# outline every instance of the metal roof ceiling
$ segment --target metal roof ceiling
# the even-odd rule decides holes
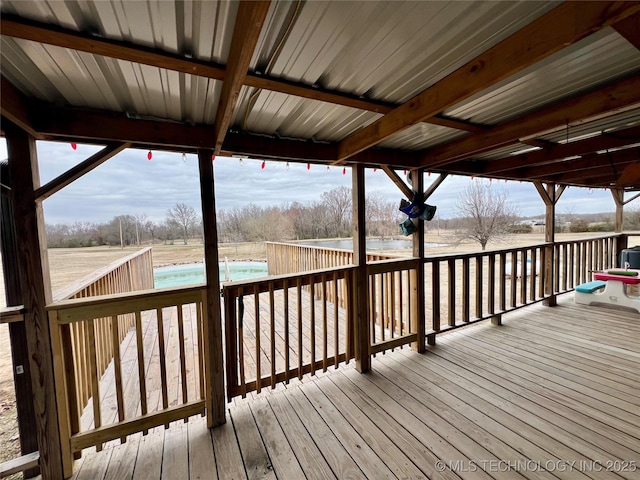
[[[552,11],[560,2],[455,1],[451,2],[323,1],[271,2],[248,63],[249,73],[257,78],[282,79],[300,86],[376,102],[387,110],[382,113],[313,98],[313,94],[296,95],[246,84],[239,89],[228,127],[233,131],[272,136],[276,139],[296,139],[337,144],[383,118],[383,113],[440,83],[466,64]],[[198,125],[215,125],[224,83],[223,74],[209,78],[176,70],[54,45],[3,35],[0,44],[3,77],[27,97],[48,104],[126,113],[129,118],[155,119]],[[444,109],[439,114],[460,124],[446,124],[434,119],[416,122],[376,142],[376,147],[403,152],[430,152],[432,148],[468,139],[486,127],[500,125],[566,99],[640,73],[640,50],[611,26],[583,38]],[[31,20],[69,32],[83,32],[97,39],[108,39],[224,69],[229,62],[239,4],[234,2],[176,0],[156,1],[5,1],[0,6],[3,18]],[[569,128],[572,134],[581,135],[638,123],[638,107],[631,105],[633,111],[592,122],[573,122]],[[469,155],[469,158],[500,158],[528,147],[516,138],[510,143]],[[556,128],[536,136],[541,141],[561,143],[564,134]]]

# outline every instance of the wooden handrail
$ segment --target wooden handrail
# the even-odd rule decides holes
[[[18,306],[6,307],[0,308],[0,324],[19,322],[24,321],[24,306],[20,305]]]

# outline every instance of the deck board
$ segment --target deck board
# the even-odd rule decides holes
[[[502,327],[485,322],[438,337],[437,344],[421,355],[405,347],[374,357],[371,374],[359,375],[351,365],[269,388],[229,403],[226,424],[209,432],[202,416],[154,429],[147,435],[134,435],[122,446],[107,445],[102,452],[86,451],[77,464],[76,478],[124,479],[197,478],[243,479],[248,478],[294,478],[327,479],[343,478],[544,479],[637,479],[640,466],[640,387],[636,381],[640,365],[640,315],[628,311],[574,305],[570,295],[564,295],[555,309],[536,305],[503,315]],[[635,462],[636,470],[607,471],[595,468],[609,461]],[[180,397],[180,372],[173,369],[172,401]],[[189,389],[197,384],[189,366]],[[158,388],[150,398],[160,401]],[[438,461],[445,461],[445,471],[440,471]],[[149,369],[156,361],[145,357]],[[532,468],[540,463],[548,469]],[[260,344],[268,350],[268,341]]]

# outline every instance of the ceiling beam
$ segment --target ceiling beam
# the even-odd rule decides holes
[[[413,191],[391,167],[383,164],[382,168],[383,170],[391,180],[399,189],[410,202],[413,198],[414,194]]]
[[[0,81],[0,96],[2,100],[0,106],[1,115],[28,133],[35,138],[39,138],[38,134],[33,126],[30,113],[31,109],[31,101],[2,75]]]
[[[618,148],[635,143],[640,143],[640,125],[626,129],[603,133],[597,136],[564,144],[556,144],[543,149],[497,159],[488,159],[485,164],[486,166],[477,173],[492,174],[507,171],[519,168],[561,161],[565,158],[577,155],[583,155],[602,150]]]
[[[226,70],[223,83],[221,95],[215,119],[214,130],[215,145],[214,153],[219,154],[225,136],[229,127],[242,85],[245,78],[270,5],[270,0],[250,1],[246,0],[239,3]]]
[[[109,145],[100,151],[70,169],[36,190],[35,195],[36,199],[41,201],[49,197],[108,160],[130,146],[128,143],[118,143],[120,144]]]
[[[456,142],[450,142],[424,151],[421,158],[421,164],[428,168],[440,167],[449,163],[498,148],[518,143],[522,138],[533,137],[571,125],[635,109],[640,107],[640,75],[635,75],[592,92],[575,96],[494,127],[488,133],[471,135]]]
[[[413,98],[371,124],[351,134],[341,141],[338,146],[339,160],[343,160],[382,141],[391,136],[417,123],[434,116],[449,107],[475,94],[597,31],[613,24],[640,10],[640,4],[636,2],[565,2],[524,27]]]
[[[624,37],[628,41],[637,49],[640,50],[640,13],[636,13],[636,14],[627,18],[622,21],[615,24],[614,27],[618,33]]]
[[[629,148],[629,149],[621,150],[607,154],[600,154],[594,153],[587,155],[583,158],[529,168],[524,168],[507,172],[502,172],[502,175],[509,176],[509,175],[523,179],[533,179],[550,176],[560,172],[567,173],[572,172],[589,170],[594,168],[607,167],[611,170],[611,161],[616,167],[620,164],[625,165],[630,162],[639,160],[639,148]]]

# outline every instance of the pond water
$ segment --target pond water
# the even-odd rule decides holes
[[[200,283],[205,283],[203,263],[187,264],[154,268],[154,283],[156,288],[174,287]],[[228,262],[230,276],[232,280],[241,280],[260,277],[267,276],[267,262]],[[220,277],[220,281],[225,281],[225,263],[219,263]]]
[[[412,249],[412,241],[409,239],[387,239],[371,238],[367,240],[366,247],[368,251],[381,250],[387,250]],[[314,246],[318,247],[348,250],[353,250],[353,241],[349,238],[344,239],[332,240],[304,240],[297,243],[304,245]],[[431,243],[425,242],[425,248],[443,246],[443,244]]]

